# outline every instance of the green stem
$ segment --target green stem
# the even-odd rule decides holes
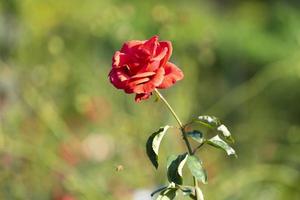
[[[156,89],[154,90],[158,97],[163,101],[174,117],[178,123],[181,129],[185,128],[184,127],[182,123],[177,115],[173,109],[167,101],[160,92]]]
[[[178,123],[180,127],[180,129],[182,133],[183,140],[184,140],[187,147],[188,151],[190,155],[194,155],[194,153],[187,137],[187,135],[185,131],[185,128],[181,121],[171,106],[168,102],[163,96],[156,88],[155,90],[154,90],[158,97],[162,100],[174,117]],[[196,178],[193,175],[194,186],[197,187],[198,187],[198,183]],[[198,193],[197,192],[195,188],[195,191],[195,193]],[[196,194],[196,198],[197,196],[197,194]]]

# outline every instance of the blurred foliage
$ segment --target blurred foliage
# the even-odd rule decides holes
[[[184,121],[201,114],[210,114],[223,118],[237,141],[235,147],[240,159],[227,159],[223,152],[208,148],[203,149],[199,154],[208,171],[209,185],[201,186],[207,199],[225,200],[250,199],[295,200],[300,198],[300,89],[300,5],[298,0],[248,1],[218,0],[204,1],[191,0],[187,1],[173,0],[162,1],[80,0],[0,0],[0,199],[53,199],[57,200],[92,199],[132,199],[139,189],[151,190],[165,183],[166,170],[161,166],[156,174],[147,158],[144,148],[147,137],[159,127],[166,124],[175,125],[175,121],[161,103],[154,103],[153,99],[137,104],[133,100],[133,95],[127,95],[111,86],[107,78],[112,55],[126,39],[146,39],[157,33],[162,40],[172,40],[174,48],[172,61],[182,68],[186,78],[167,91],[162,91]],[[185,149],[177,131],[171,131],[163,142],[161,152],[181,152]],[[167,154],[163,153],[160,157],[162,162],[166,162]]]

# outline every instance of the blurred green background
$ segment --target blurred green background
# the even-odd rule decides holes
[[[132,39],[146,39],[157,33],[161,40],[169,40],[173,42],[174,51],[171,60],[184,71],[185,78],[169,90],[162,92],[185,122],[198,115],[209,114],[220,117],[230,129],[236,140],[234,147],[239,155],[239,159],[227,158],[224,152],[207,147],[199,152],[209,175],[209,185],[201,185],[207,200],[287,200],[300,200],[300,4],[298,0],[247,1],[213,0],[202,1],[190,0],[147,1],[103,0],[0,0],[0,199],[7,200],[53,200],[120,200],[150,200],[148,194],[157,187],[166,183],[165,163],[168,154],[183,152],[185,148],[178,132],[170,131],[162,143],[160,160],[162,164],[158,171],[154,170],[146,156],[144,145],[148,136],[159,127],[167,124],[177,125],[162,103],[155,103],[153,98],[138,104],[134,102],[134,95],[128,95],[112,87],[107,78],[113,53],[120,48],[124,41]]]

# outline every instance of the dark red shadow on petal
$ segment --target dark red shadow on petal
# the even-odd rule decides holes
[[[137,94],[135,98],[135,101],[138,103],[142,101],[143,100],[144,100],[148,99],[151,95],[153,93],[143,93],[141,94]]]

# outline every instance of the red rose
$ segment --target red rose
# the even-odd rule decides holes
[[[168,41],[158,41],[158,36],[153,36],[151,39],[143,41],[134,40],[124,43],[120,51],[116,51],[112,59],[112,68],[109,74],[109,78],[112,84],[118,89],[123,89],[127,93],[136,93],[135,101],[139,102],[140,101],[149,98],[155,88],[164,89],[170,87],[177,81],[181,80],[184,76],[182,72],[175,64],[168,62],[172,53],[172,44]]]

